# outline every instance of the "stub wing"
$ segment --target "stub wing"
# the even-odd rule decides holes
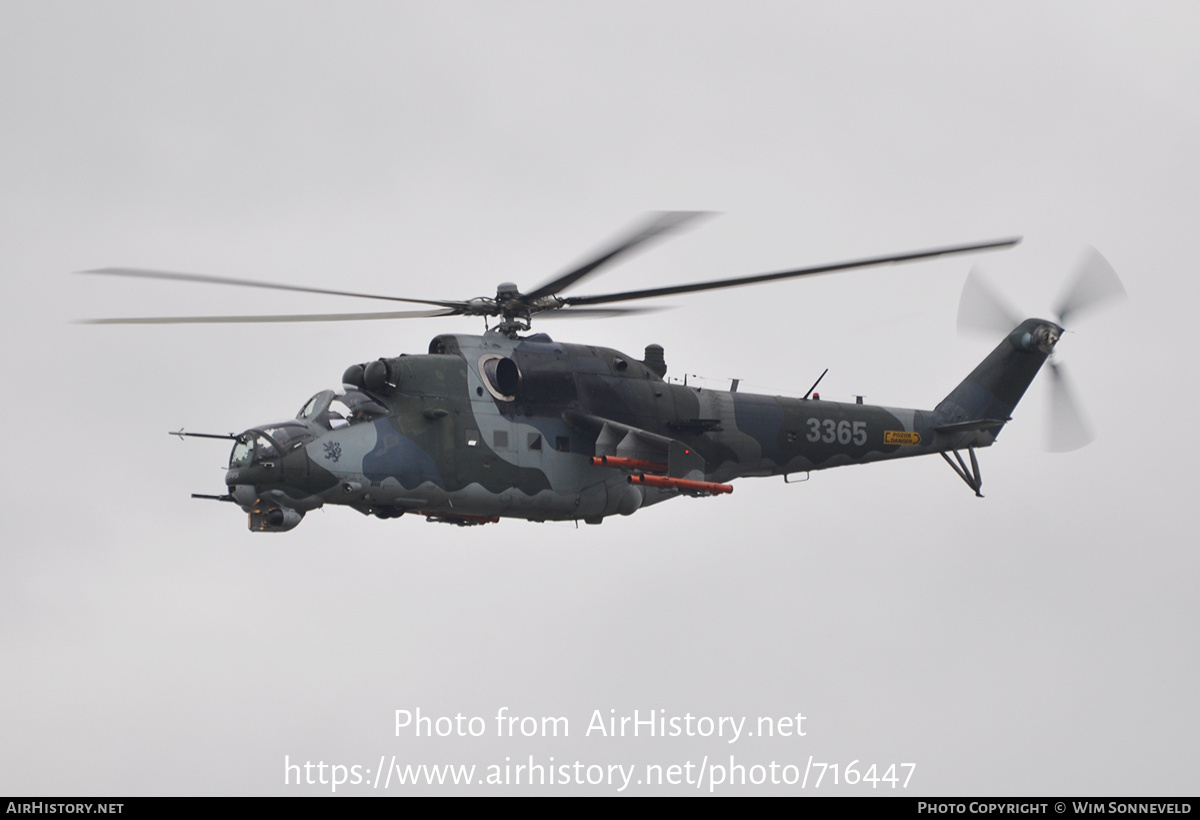
[[[564,421],[572,427],[595,437],[595,456],[650,463],[665,467],[665,475],[676,478],[704,478],[705,460],[685,443],[677,439],[648,431],[641,428],[597,416],[575,412],[569,412],[564,415]]]

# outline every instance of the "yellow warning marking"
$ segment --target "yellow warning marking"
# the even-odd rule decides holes
[[[920,443],[921,439],[920,434],[914,431],[906,431],[884,430],[884,444],[899,445],[916,445]]]

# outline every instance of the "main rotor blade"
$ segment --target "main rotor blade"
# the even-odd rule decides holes
[[[670,306],[639,308],[634,307],[624,308],[572,308],[562,311],[550,311],[534,314],[539,321],[543,319],[580,318],[602,318],[653,313],[671,309]]]
[[[366,313],[275,315],[214,316],[109,318],[77,320],[80,324],[113,325],[240,323],[280,323],[372,320],[438,317],[460,315],[460,311],[452,309],[437,310]]]
[[[612,262],[620,256],[653,239],[680,228],[696,219],[709,215],[708,212],[671,211],[653,214],[646,222],[586,263],[545,283],[529,293],[523,295],[527,301],[559,293],[603,266]]]
[[[897,263],[941,256],[1012,247],[1020,242],[1020,237],[890,255],[751,276],[689,284],[584,297],[564,297],[563,302],[569,305],[590,305],[734,287],[849,269]]]
[[[183,281],[259,288],[277,290],[344,296],[432,305],[448,308],[462,307],[463,302],[414,299],[310,287],[263,281],[222,277],[200,274],[182,273],[133,268],[110,267],[83,271],[77,273],[120,276],[175,281]]]
[[[1048,364],[1052,378],[1050,383],[1049,420],[1047,448],[1052,452],[1065,452],[1078,449],[1090,443],[1094,438],[1073,392],[1067,383],[1063,367],[1052,361]]]
[[[1060,325],[1066,325],[1068,316],[1089,310],[1104,302],[1125,297],[1126,293],[1119,277],[1107,260],[1094,248],[1088,248],[1077,265],[1077,271],[1071,284],[1061,298],[1056,311]]]
[[[985,333],[990,336],[1005,336],[1020,324],[1020,318],[1016,311],[993,290],[984,278],[980,269],[976,265],[970,271],[964,285],[960,300],[957,321],[958,333],[971,332]]]

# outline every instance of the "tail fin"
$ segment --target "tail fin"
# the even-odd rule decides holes
[[[1011,332],[934,410],[942,417],[944,426],[983,427],[976,422],[992,421],[997,428],[1009,419],[1013,410],[1052,351],[1062,332],[1062,327],[1046,320],[1027,319]]]

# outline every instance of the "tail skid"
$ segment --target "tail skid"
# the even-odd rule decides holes
[[[940,454],[946,462],[967,484],[974,492],[976,496],[982,498],[981,488],[982,484],[981,474],[974,448],[968,448],[970,463],[969,469],[958,450],[952,451],[955,460],[951,460],[950,456],[944,450]]]

